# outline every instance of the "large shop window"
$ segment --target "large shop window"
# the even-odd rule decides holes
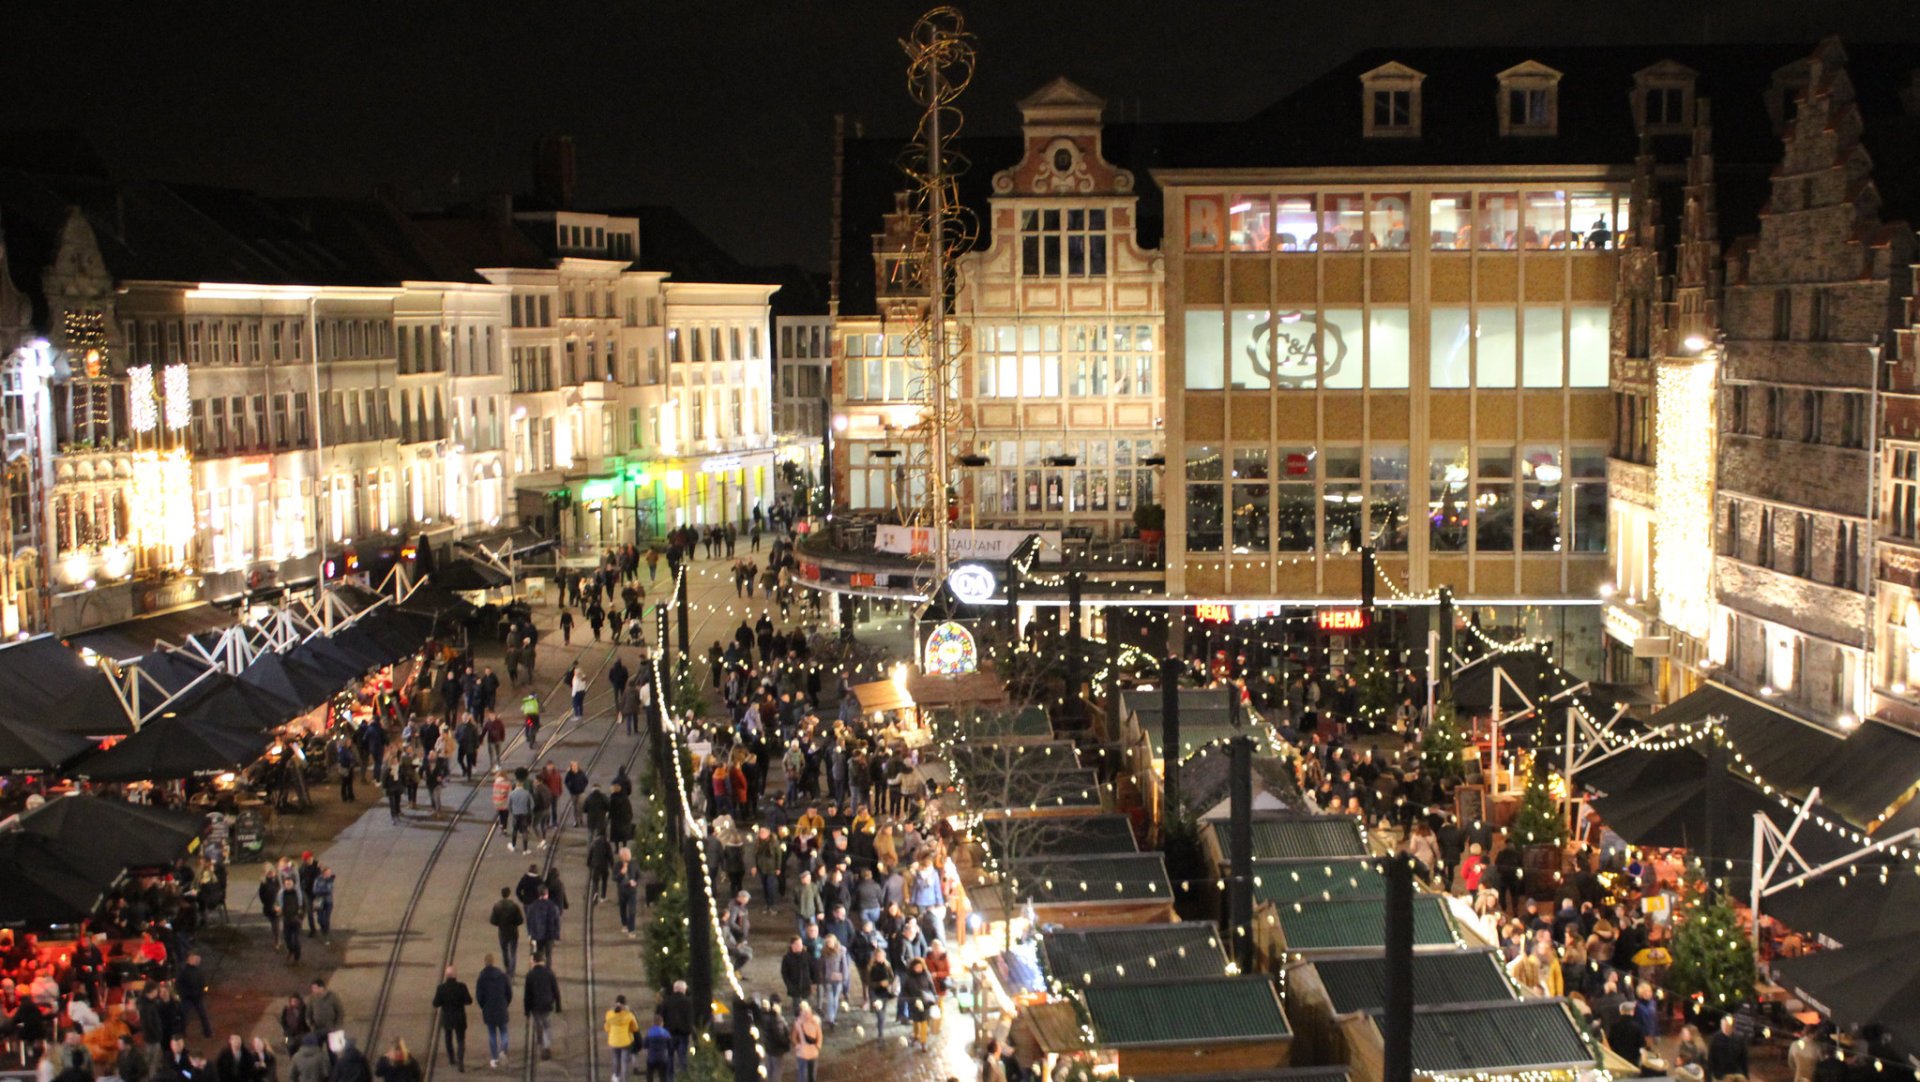
[[[1363,456],[1359,447],[1335,447],[1325,449],[1322,456],[1324,476],[1323,495],[1324,537],[1326,550],[1331,553],[1355,552],[1366,543],[1362,525],[1362,474]]]
[[[1376,308],[1370,311],[1367,353],[1369,386],[1376,389],[1396,389],[1409,387],[1410,367],[1409,312],[1405,309]]]
[[[1529,306],[1524,309],[1522,371],[1524,386],[1531,388],[1557,388],[1563,385],[1562,374],[1564,355],[1564,313],[1559,306]]]
[[[1298,553],[1314,551],[1318,524],[1315,476],[1316,453],[1311,446],[1282,446],[1275,451],[1276,501],[1275,517],[1277,546],[1280,552]]]
[[[1511,388],[1516,387],[1518,348],[1517,313],[1510,307],[1482,307],[1476,312],[1475,359],[1475,385],[1481,388]]]
[[[1271,490],[1268,484],[1268,451],[1262,448],[1236,450],[1233,456],[1232,517],[1233,551],[1240,554],[1269,552],[1271,546],[1272,533],[1271,512]]]
[[[1358,308],[1332,308],[1319,311],[1248,309],[1194,309],[1187,312],[1187,389],[1218,390],[1225,384],[1239,390],[1306,389],[1322,386],[1330,389],[1401,388],[1408,386],[1410,369],[1408,315],[1406,309],[1373,309],[1370,315]],[[1369,385],[1369,356],[1373,375]]]
[[[1191,390],[1218,390],[1224,387],[1225,329],[1223,312],[1216,309],[1188,309],[1185,318],[1185,355],[1186,387]]]
[[[1557,447],[1548,444],[1523,447],[1519,464],[1522,477],[1522,550],[1528,552],[1559,552],[1563,546],[1561,502],[1565,476]]]
[[[1577,306],[1571,309],[1568,354],[1568,385],[1575,388],[1608,387],[1608,363],[1610,343],[1610,308],[1603,306]]]
[[[1476,481],[1474,502],[1475,548],[1479,553],[1498,553],[1511,552],[1514,545],[1514,447],[1510,445],[1483,445],[1476,449]]]
[[[1607,544],[1607,465],[1605,448],[1598,446],[1576,446],[1571,449],[1572,501],[1571,511],[1573,527],[1572,550],[1578,552],[1605,552]]]
[[[1470,331],[1467,307],[1437,306],[1430,310],[1430,386],[1440,389],[1466,388],[1470,385]]]
[[[1371,545],[1380,551],[1407,551],[1409,537],[1408,480],[1408,448],[1406,444],[1394,445],[1375,444],[1370,450],[1369,460],[1368,533]]]
[[[1459,443],[1434,443],[1429,445],[1429,549],[1438,552],[1465,552],[1468,547],[1468,526],[1470,513],[1469,470],[1466,446]]]
[[[1222,486],[1223,470],[1222,449],[1212,445],[1189,445],[1186,450],[1187,508],[1187,550],[1191,552],[1221,552],[1223,547],[1223,499]]]

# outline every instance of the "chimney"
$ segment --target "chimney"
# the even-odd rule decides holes
[[[573,203],[577,179],[574,139],[566,134],[544,137],[538,144],[534,166],[535,193],[542,201],[560,209],[570,209]]]

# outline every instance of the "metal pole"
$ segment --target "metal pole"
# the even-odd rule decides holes
[[[1764,886],[1762,870],[1765,866],[1765,813],[1755,812],[1753,818],[1753,836],[1752,859],[1750,866],[1750,893],[1749,902],[1750,924],[1750,938],[1757,958],[1759,951],[1761,907]]]
[[[1068,717],[1077,725],[1083,720],[1081,679],[1082,675],[1084,642],[1082,627],[1082,576],[1080,571],[1072,571],[1067,574],[1069,621],[1068,635],[1069,639],[1066,675],[1067,701],[1066,705]]]
[[[930,114],[927,135],[928,183],[930,190],[928,234],[928,282],[930,287],[928,353],[932,383],[932,433],[933,441],[930,483],[935,504],[934,525],[934,588],[946,581],[949,570],[949,536],[947,484],[948,461],[947,400],[948,393],[946,308],[945,223],[946,210],[942,121],[943,70],[939,62],[929,63],[927,72]]]
[[[731,1033],[731,1061],[733,1082],[761,1082],[759,1057],[760,1049],[754,1035],[758,1019],[758,1013],[753,1002],[737,996],[732,1000]]]
[[[690,663],[692,657],[693,645],[690,638],[689,621],[690,599],[688,593],[688,563],[682,562],[676,587],[676,607],[679,641],[679,655]],[[676,680],[679,672],[677,662],[672,671]]]
[[[1184,664],[1178,657],[1168,657],[1162,660],[1161,669],[1162,694],[1161,737],[1163,752],[1163,781],[1162,822],[1170,815],[1179,815],[1179,793],[1181,753],[1179,679]]]
[[[1252,896],[1251,816],[1252,812],[1252,741],[1243,736],[1231,739],[1230,782],[1230,831],[1229,928],[1233,956],[1242,974],[1252,972],[1254,959]]]
[[[1709,736],[1709,741],[1704,800],[1705,824],[1703,834],[1702,858],[1706,895],[1709,901],[1720,896],[1713,864],[1716,854],[1716,835],[1724,797],[1723,790],[1728,780],[1724,747],[1717,732]]]
[[[688,976],[689,994],[694,1009],[696,1025],[705,1025],[711,1018],[714,974],[713,963],[712,919],[708,894],[709,883],[703,882],[704,875],[697,847],[705,843],[703,839],[690,837],[683,842],[683,852],[687,882],[688,908],[688,945],[689,953]]]
[[[1385,1013],[1381,1025],[1384,1042],[1383,1082],[1412,1082],[1411,1033],[1413,1018],[1413,959],[1414,935],[1412,868],[1410,858],[1403,854],[1397,854],[1387,860],[1387,901],[1384,932],[1385,978]]]

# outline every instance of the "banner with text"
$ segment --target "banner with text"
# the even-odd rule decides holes
[[[954,529],[949,532],[949,558],[956,560],[972,559],[1004,561],[1030,536],[1038,535],[1040,539],[1039,561],[1046,563],[1058,563],[1061,559],[1061,532],[1057,530],[984,530]],[[876,551],[906,555],[926,555],[931,553],[934,532],[931,528],[877,525],[875,541]]]

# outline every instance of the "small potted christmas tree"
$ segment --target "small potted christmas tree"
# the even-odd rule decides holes
[[[1558,801],[1552,792],[1549,773],[1537,761],[1528,772],[1528,781],[1513,823],[1511,839],[1521,847],[1529,892],[1537,896],[1549,895],[1560,887],[1563,848],[1566,838],[1566,829]]]
[[[1163,542],[1166,518],[1165,506],[1157,503],[1147,502],[1136,506],[1133,516],[1141,541],[1145,544],[1156,548]]]
[[[1443,701],[1435,704],[1433,715],[1421,735],[1420,749],[1422,768],[1438,780],[1461,779],[1466,776],[1466,740],[1457,723],[1455,707],[1452,703]]]

